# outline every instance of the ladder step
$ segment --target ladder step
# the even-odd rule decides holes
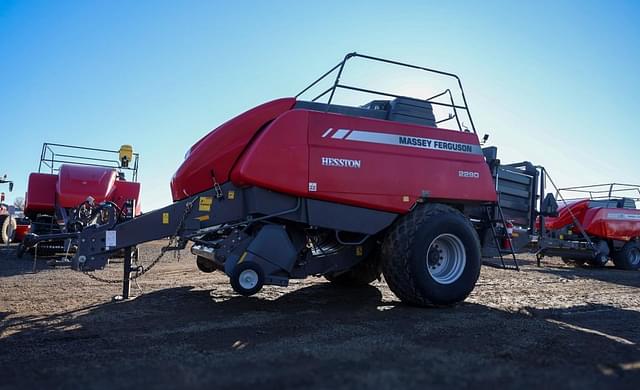
[[[487,206],[485,210],[490,224],[492,233],[498,252],[501,264],[503,269],[510,269],[519,270],[519,266],[514,249],[513,248],[513,243],[511,237],[507,236],[509,243],[509,249],[505,250],[501,249],[500,244],[495,227],[495,223],[501,223],[505,227],[508,225],[504,217],[504,214],[500,206],[498,198],[498,202],[495,207],[498,212],[500,219],[495,219],[491,218],[491,209],[493,206]],[[513,260],[514,266],[510,267],[505,264],[502,254],[507,253],[511,254]]]

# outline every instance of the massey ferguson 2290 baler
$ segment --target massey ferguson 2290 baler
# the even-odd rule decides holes
[[[179,250],[191,240],[199,269],[205,272],[221,271],[228,275],[236,293],[252,295],[266,285],[287,286],[289,279],[321,274],[337,284],[367,284],[383,275],[390,288],[402,301],[416,305],[448,305],[464,300],[475,286],[480,270],[482,255],[494,256],[527,248],[537,217],[555,215],[557,208],[552,203],[538,210],[538,185],[541,169],[527,162],[501,165],[495,148],[481,148],[459,78],[453,74],[368,56],[352,53],[294,98],[282,98],[256,107],[223,124],[192,145],[170,183],[174,204],[136,217],[124,214],[111,202],[92,205],[89,221],[76,231],[55,236],[71,240],[77,249],[73,258],[75,268],[86,271],[102,268],[116,251],[159,238],[174,237]],[[341,79],[346,63],[354,58],[426,72],[452,80],[460,91],[445,90],[429,98],[414,98],[342,84]],[[385,97],[359,106],[336,105],[332,100],[339,89]],[[309,101],[298,99],[333,74],[337,75],[331,86]],[[443,118],[436,118],[433,107],[450,111]],[[50,238],[33,236],[28,239],[30,245]],[[456,129],[440,128],[451,122]]]

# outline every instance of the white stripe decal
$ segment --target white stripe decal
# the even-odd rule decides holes
[[[608,213],[607,215],[607,219],[629,220],[636,220],[640,221],[640,214],[636,214],[616,213]]]
[[[332,128],[328,128],[324,133],[322,136],[322,138],[324,138],[328,136],[330,132],[334,129]]]
[[[332,138],[335,139],[343,139],[349,132],[349,130],[347,129],[339,129],[333,134]]]
[[[482,154],[481,146],[477,145],[434,139],[394,134],[382,133],[358,130],[352,130],[345,139],[351,141],[367,142],[381,144],[394,145],[417,148],[471,154]],[[335,135],[343,131],[350,131],[346,129],[338,129],[332,138],[339,138]]]

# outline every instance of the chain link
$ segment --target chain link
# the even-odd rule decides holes
[[[179,241],[177,238],[180,231],[183,227],[185,221],[192,208],[193,204],[197,198],[187,204],[177,228],[174,234],[169,239],[169,243],[165,246],[161,248],[160,254],[146,267],[139,265],[135,267],[135,274],[129,277],[129,281],[134,281],[148,272],[157,264],[158,264],[165,254],[167,252],[173,248],[178,248]],[[96,281],[108,284],[118,284],[123,281],[119,279],[108,279],[102,278],[89,271],[82,271],[83,274]],[[180,253],[176,250],[178,260],[180,257]]]
[[[106,279],[99,277],[92,273],[87,271],[82,271],[82,273],[92,279],[102,283],[111,284],[118,284],[122,282],[122,280],[108,279]]]

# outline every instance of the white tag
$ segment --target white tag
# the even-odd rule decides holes
[[[315,182],[309,182],[308,185],[308,191],[311,192],[316,192],[317,190],[317,183]]]
[[[111,230],[107,230],[106,232],[105,241],[105,248],[114,247],[117,245],[117,240],[116,231]]]

